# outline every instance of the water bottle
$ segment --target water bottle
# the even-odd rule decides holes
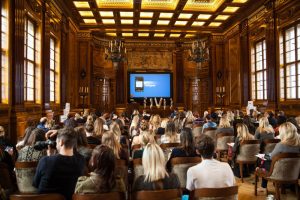
[[[267,196],[266,199],[267,200],[274,200],[274,195],[271,195],[271,194]]]

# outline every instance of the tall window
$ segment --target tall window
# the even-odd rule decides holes
[[[35,101],[35,91],[36,85],[35,81],[36,75],[36,56],[35,54],[37,45],[36,44],[36,27],[34,23],[34,22],[29,19],[27,19],[25,23],[25,34],[24,61],[24,100],[27,101]]]
[[[267,99],[267,75],[266,54],[266,43],[264,38],[263,40],[259,41],[254,44],[254,46],[251,51],[251,69],[252,89],[252,99],[257,100],[262,100]]]
[[[280,94],[281,100],[288,99],[300,99],[300,23],[299,23],[283,31],[280,37]]]
[[[1,82],[0,81],[1,85],[0,104],[1,103],[7,104],[8,103],[9,79],[8,81],[9,73],[8,54],[8,11],[6,5],[5,6],[6,1],[2,1],[0,4],[1,10],[1,16],[0,20],[1,24],[1,39],[0,43],[1,49],[1,54],[0,58],[1,62],[0,78]]]
[[[55,38],[51,37],[50,40],[50,101],[58,103],[59,97],[59,75],[58,59],[59,60],[57,49],[57,43]]]

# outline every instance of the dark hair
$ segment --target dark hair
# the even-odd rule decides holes
[[[34,128],[36,129],[32,130],[30,135],[28,139],[28,140],[23,144],[33,146],[36,142],[41,141],[45,141],[46,137],[45,139],[45,134],[44,130],[38,128]]]
[[[30,126],[25,129],[25,134],[23,139],[24,145],[27,145],[28,141],[29,138],[32,133],[32,131],[36,128],[32,126]]]
[[[75,129],[69,128],[65,128],[58,130],[58,132],[57,139],[62,140],[66,149],[67,147],[68,149],[72,148],[76,146],[76,134],[74,130]]]
[[[165,132],[170,132],[174,133],[176,131],[175,128],[175,123],[173,121],[169,120],[166,125]]]
[[[75,128],[77,125],[77,123],[75,119],[74,118],[74,117],[71,118],[66,120],[65,123],[65,128]]]
[[[85,131],[86,130],[82,127],[77,127],[74,129],[76,134],[77,140],[77,147],[84,146],[88,146],[88,143]]]
[[[207,120],[211,120],[211,115],[209,114],[207,114],[206,117]]]
[[[196,148],[204,159],[211,159],[213,157],[215,146],[213,139],[210,137],[205,135],[201,135],[203,136],[196,138]]]
[[[97,174],[102,178],[102,181],[98,182],[98,188],[100,192],[109,192],[114,188],[116,184],[115,175],[115,157],[114,153],[112,149],[105,145],[99,145],[94,148],[94,149],[92,153],[92,156],[90,160],[90,163],[92,166],[93,171]]]
[[[180,141],[182,149],[186,152],[187,155],[190,155],[194,153],[195,151],[193,139],[192,130],[190,128],[184,127],[181,131],[180,137]]]
[[[277,118],[277,125],[279,126],[284,123],[285,123],[287,119],[286,118],[285,116],[281,115],[280,114]]]
[[[94,131],[94,126],[91,124],[86,124],[85,126],[85,130],[90,133]]]

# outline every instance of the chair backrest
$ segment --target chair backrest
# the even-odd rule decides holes
[[[261,151],[265,154],[268,154],[272,152],[276,145],[276,144],[280,142],[280,139],[267,139],[263,140],[262,146],[263,150],[262,148],[263,151]]]
[[[196,199],[200,200],[201,199],[220,200],[234,200],[238,198],[238,186],[231,186],[233,187],[215,188],[203,188],[192,191],[192,198],[190,199]]]
[[[115,160],[116,166],[115,165],[116,169],[116,175],[120,176],[124,181],[125,185],[128,186],[128,167],[126,161],[121,159],[117,159]]]
[[[134,180],[133,182],[140,176],[144,174],[144,169],[142,165],[142,159],[140,158],[138,159],[133,159],[133,166]]]
[[[250,162],[255,162],[257,161],[257,157],[256,156],[260,151],[260,141],[258,140],[246,140],[241,143],[239,148],[239,152],[237,156],[237,161]]]
[[[179,189],[171,189],[169,190],[163,190],[145,191],[141,191],[133,193],[133,200],[156,200],[160,199],[169,200],[180,200],[181,198],[181,190]]]
[[[269,178],[273,180],[284,181],[297,181],[299,177],[300,171],[300,153],[280,153],[272,158],[272,162],[271,167],[269,174]]]
[[[17,183],[18,188],[21,193],[35,193],[37,192],[37,188],[33,187],[32,185],[38,163],[38,162],[33,161],[35,162],[16,162],[15,165],[15,171],[16,175]]]
[[[234,142],[234,133],[229,133],[223,132],[225,133],[221,132],[223,133],[219,133],[215,136],[217,137],[216,142],[217,142],[216,149],[219,150],[228,150],[228,146],[229,147],[227,143],[231,143]]]
[[[54,193],[50,194],[18,194],[10,195],[10,200],[65,200],[65,197],[60,194],[57,194]]]
[[[12,189],[13,187],[13,182],[10,172],[8,165],[6,163],[0,162],[0,184],[3,189]]]
[[[164,150],[168,148],[174,148],[180,146],[180,143],[164,143],[159,145],[161,146],[160,147]]]
[[[178,177],[180,181],[181,188],[186,188],[187,170],[191,167],[201,162],[201,158],[199,157],[175,157],[170,160],[172,171],[172,173],[175,173]]]
[[[73,194],[72,200],[108,200],[121,200],[126,199],[126,197],[124,193],[120,192],[113,192],[109,193],[93,194]]]

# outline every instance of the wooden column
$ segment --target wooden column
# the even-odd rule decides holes
[[[125,85],[126,85],[124,77],[124,71],[125,73],[124,66],[125,68],[124,62],[120,62],[116,71],[116,104],[120,104],[124,105],[126,104],[125,99]]]
[[[177,43],[177,47],[178,47],[175,53],[176,59],[176,69],[175,67],[176,75],[176,104],[184,104],[184,73],[183,56],[183,50],[180,43]]]
[[[245,20],[240,23],[240,55],[242,59],[240,61],[241,81],[242,94],[241,97],[241,106],[247,106],[248,102],[250,99],[249,76],[250,71],[249,62],[250,64],[249,57],[250,54],[249,49],[248,30],[248,20]]]

